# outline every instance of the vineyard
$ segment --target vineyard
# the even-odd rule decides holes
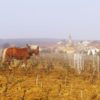
[[[92,63],[88,61],[88,63],[85,63],[85,67],[87,67],[86,69],[79,74],[75,68],[74,68],[72,63],[71,60],[66,57],[61,55],[47,54],[41,54],[40,58],[37,61],[34,57],[29,60],[28,59],[28,63],[25,67],[20,61],[14,60],[9,67],[9,65],[0,65],[0,100],[100,100],[100,79],[99,75],[100,73],[96,71],[94,71],[90,68],[87,68],[91,65],[92,67]]]

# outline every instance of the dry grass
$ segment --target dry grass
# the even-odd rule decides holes
[[[33,64],[30,60],[27,67],[25,68],[20,68],[21,64],[16,65],[11,65],[12,69],[8,70],[6,65],[6,68],[1,68],[0,73],[0,100],[100,100],[100,81],[97,75],[92,75],[92,73],[86,71],[79,75],[75,72],[75,70],[70,67],[64,59],[60,58],[56,58],[49,56],[45,56],[47,57],[41,57],[38,63],[33,62],[35,63]]]

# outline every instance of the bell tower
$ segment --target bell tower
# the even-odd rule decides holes
[[[72,44],[72,37],[70,32],[68,39],[69,44]]]
[[[73,45],[71,33],[70,33],[68,37],[67,47],[68,45],[69,47]]]

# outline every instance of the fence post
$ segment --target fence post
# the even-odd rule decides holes
[[[100,72],[100,56],[98,54],[97,57],[97,67],[98,79],[100,76],[100,74],[99,76]]]

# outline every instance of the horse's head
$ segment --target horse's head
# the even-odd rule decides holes
[[[27,47],[32,55],[34,54],[34,55],[38,56],[39,54],[39,46],[37,45],[26,44]]]

